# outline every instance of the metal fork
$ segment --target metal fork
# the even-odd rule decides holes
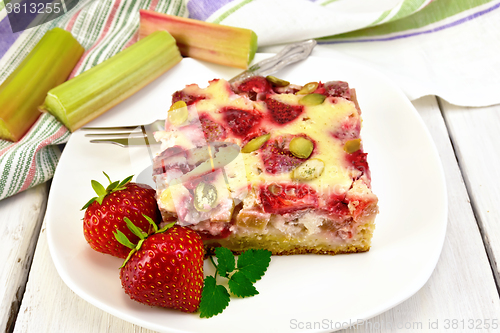
[[[98,137],[100,138],[90,140],[90,143],[112,144],[124,147],[156,144],[156,142],[153,138],[153,133],[164,129],[165,125],[165,120],[157,120],[149,124],[126,126],[100,127],[83,127],[82,130],[111,131],[115,132],[103,133],[88,133],[84,135],[91,138]]]
[[[165,124],[165,120],[158,120],[148,124],[129,126],[97,127],[83,127],[82,130],[103,131],[113,131],[115,132],[101,133],[103,132],[85,134],[85,136],[93,138],[100,137],[99,139],[93,139],[89,141],[92,143],[100,143],[117,145],[121,147],[138,146],[150,146],[156,143],[153,136],[153,133],[164,129]],[[232,83],[254,76],[259,75],[266,76],[272,74],[293,63],[307,58],[310,54],[316,44],[315,39],[286,45],[279,53],[272,57],[263,60],[255,64],[245,71],[229,80]]]

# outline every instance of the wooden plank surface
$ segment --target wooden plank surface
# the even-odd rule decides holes
[[[428,126],[438,147],[446,175],[449,199],[449,214],[448,229],[442,254],[436,269],[427,284],[415,295],[398,306],[346,332],[400,332],[407,331],[438,332],[442,331],[465,332],[476,331],[467,329],[446,329],[445,324],[453,325],[453,319],[460,325],[470,325],[470,320],[480,320],[498,318],[500,311],[500,302],[486,253],[467,194],[465,186],[435,97],[428,97],[419,100],[414,103]],[[116,318],[94,307],[74,294],[60,279],[50,258],[44,229],[42,228],[25,294],[14,332],[53,333],[91,333],[95,332],[124,333],[148,333],[152,332]],[[400,329],[398,325],[417,325],[411,329]],[[476,330],[486,332],[495,332],[490,329]],[[431,325],[437,325],[438,329]]]
[[[440,99],[441,106],[456,153],[469,193],[476,216],[483,235],[484,242],[490,258],[490,262],[494,271],[498,288],[500,291],[500,212],[499,208],[500,204],[500,105],[482,108],[465,108],[452,105]]]
[[[38,236],[45,210],[49,186],[45,183],[0,201],[0,300],[0,332],[9,332],[15,322],[18,309],[20,305],[32,260],[34,249]]]

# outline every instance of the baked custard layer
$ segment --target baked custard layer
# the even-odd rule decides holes
[[[303,254],[307,253],[324,254],[331,254],[329,255],[348,253],[367,252],[370,248],[370,241],[375,227],[373,222],[358,226],[355,230],[354,236],[350,239],[346,241],[341,238],[332,238],[327,233],[321,234],[306,234],[299,236],[294,236],[285,232],[273,230],[273,232],[264,234],[259,232],[242,233],[242,234],[235,233],[225,238],[205,240],[205,244],[207,253],[211,254],[216,247],[222,246],[231,249],[234,253],[239,254],[244,251],[251,248],[258,249],[264,248],[269,250],[276,255]]]
[[[377,197],[371,192],[370,173],[360,134],[361,126],[361,112],[353,90],[345,82],[335,81],[325,83],[313,82],[300,86],[261,77],[255,77],[232,85],[224,80],[212,80],[206,88],[190,85],[174,94],[172,107],[168,114],[165,130],[155,133],[156,139],[162,143],[162,152],[155,158],[154,169],[158,202],[164,221],[174,220],[199,232],[209,252],[218,246],[224,246],[236,253],[252,248],[268,249],[275,254],[292,254],[309,253],[332,254],[369,251],[377,211]]]

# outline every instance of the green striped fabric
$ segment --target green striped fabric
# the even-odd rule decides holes
[[[232,6],[225,11],[218,17],[211,22],[219,24],[223,20],[236,11],[247,4],[253,1],[254,0],[244,0],[240,2],[236,2],[232,3]]]
[[[189,0],[187,4],[190,17],[211,22],[251,29],[255,31],[259,37],[259,46],[276,45],[311,38],[317,38],[345,33],[400,20],[404,18],[410,17],[424,8],[434,1],[442,0],[403,0],[379,2],[368,0],[361,0],[351,3],[346,0],[295,0],[291,2],[247,0]]]
[[[86,50],[84,54],[71,75],[72,77],[102,62],[133,43],[137,40],[137,32],[139,24],[139,9],[148,9],[184,17],[188,16],[185,0],[81,0],[78,5],[65,15],[57,19],[40,26],[24,31],[11,48],[5,53],[0,64],[0,82],[4,81],[8,76],[19,64],[47,31],[55,27],[60,27],[71,32]],[[13,195],[50,179],[53,175],[60,156],[60,149],[58,145],[67,141],[70,135],[66,128],[50,114],[42,114],[23,139],[16,143],[0,140],[0,200]],[[4,2],[0,2],[1,9]]]
[[[4,140],[0,144],[0,167],[2,171],[0,182],[0,198],[4,198],[12,195],[48,180],[52,177],[60,155],[60,151],[57,145],[66,142],[69,136],[68,132],[54,117],[49,114],[42,114],[30,132],[14,145],[8,144]]]
[[[388,20],[383,19],[375,23],[380,25],[369,27],[351,32],[329,36],[318,39],[321,42],[347,40],[356,40],[361,38],[365,39],[370,37],[381,36],[387,36],[396,33],[425,27],[460,13],[493,1],[491,0],[457,1],[458,0],[443,0],[435,1],[422,8],[421,5],[419,10],[419,3],[424,3],[424,0],[415,0],[413,5],[408,5],[403,14],[398,13],[393,17]],[[402,21],[401,18],[411,16]],[[390,15],[390,10],[386,16]],[[403,10],[403,5],[400,9]]]

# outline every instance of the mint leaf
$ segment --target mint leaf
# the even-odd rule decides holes
[[[239,297],[244,297],[253,296],[259,294],[259,293],[248,278],[242,272],[238,271],[232,275],[228,282],[229,287],[231,292],[235,295]]]
[[[235,267],[235,258],[233,254],[229,249],[223,247],[219,247],[215,249],[215,253],[217,260],[217,267],[219,275],[224,276],[222,277],[227,277],[228,273],[234,271]]]
[[[243,274],[253,283],[259,280],[263,276],[267,269],[269,265],[271,258],[271,252],[267,250],[257,249],[259,250],[251,249],[244,252],[240,255],[238,259],[237,266],[238,270]]]
[[[199,309],[201,318],[209,318],[214,316],[222,312],[228,305],[230,300],[230,296],[228,292],[224,286],[220,285],[216,285],[216,281],[215,277],[211,276],[207,276],[204,281],[204,286],[202,292],[200,305]]]

